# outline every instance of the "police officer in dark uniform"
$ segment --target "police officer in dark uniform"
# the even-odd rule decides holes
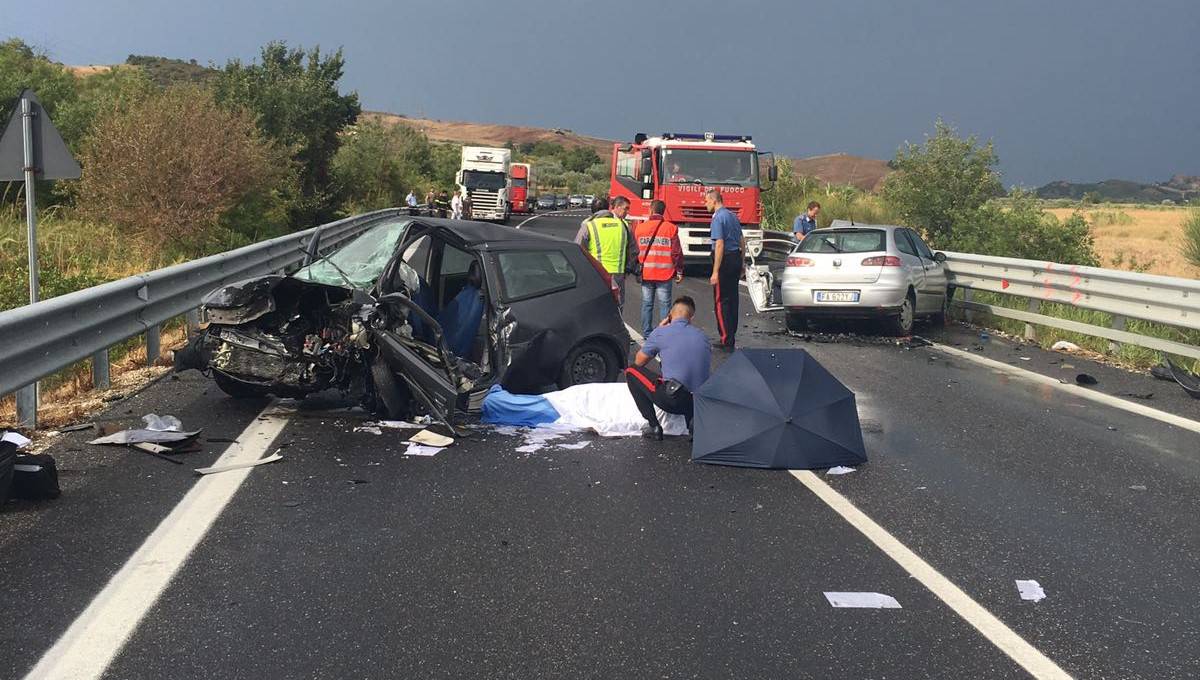
[[[656,413],[655,405],[667,413],[684,414],[691,432],[694,409],[692,394],[709,378],[712,351],[708,337],[691,323],[695,313],[695,301],[687,295],[675,299],[668,316],[646,339],[636,355],[634,365],[626,369],[626,380],[635,402],[648,423],[643,429],[643,437],[662,441],[663,430]],[[659,356],[662,369],[661,374],[647,367],[655,356]]]

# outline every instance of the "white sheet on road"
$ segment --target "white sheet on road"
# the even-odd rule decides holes
[[[553,425],[592,430],[605,437],[638,436],[646,422],[637,407],[627,385],[622,383],[594,383],[579,385],[543,395],[561,416]],[[655,408],[666,435],[682,436],[687,434],[686,421],[682,415],[668,414]]]
[[[825,597],[834,608],[893,608],[898,609],[902,607],[896,599],[888,595],[874,592],[824,592]]]
[[[1029,601],[1038,602],[1046,597],[1044,590],[1036,580],[1015,580],[1021,599]]]

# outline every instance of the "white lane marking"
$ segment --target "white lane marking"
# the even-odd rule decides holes
[[[809,470],[794,470],[790,473],[844,519],[984,636],[990,642],[1036,678],[1071,678],[1066,672],[983,607],[856,507],[847,499]]]
[[[165,518],[26,676],[26,680],[50,680],[99,678],[113,660],[253,469],[253,467],[202,477]],[[255,461],[268,451],[288,421],[286,414],[275,413],[274,402],[267,406],[236,439],[216,461],[215,466]]]
[[[514,229],[519,229],[524,225],[532,221],[541,217],[558,216],[586,216],[586,213],[582,213],[579,209],[575,209],[571,210],[566,210],[543,213],[539,213],[532,216],[515,225]]]
[[[931,346],[938,351],[1025,379],[1038,384],[1050,386],[1081,398],[1150,418],[1200,434],[1200,422],[1186,418],[1073,384],[1065,384],[1054,378],[962,350],[935,343]]]

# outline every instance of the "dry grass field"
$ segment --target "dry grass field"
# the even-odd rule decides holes
[[[1190,266],[1181,254],[1183,225],[1190,211],[1185,207],[1110,205],[1090,207],[1082,210],[1090,225],[1103,266],[1147,273],[1190,278],[1200,277],[1200,272]],[[1048,208],[1058,219],[1066,219],[1076,210],[1072,208]]]

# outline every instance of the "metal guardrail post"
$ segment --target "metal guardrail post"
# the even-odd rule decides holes
[[[1036,331],[1035,326],[1029,323],[1024,323],[1024,338],[1028,341],[1036,341]],[[1032,313],[1039,313],[1040,309],[1040,300],[1036,298],[1029,298],[1027,306],[1027,310]]]
[[[965,303],[969,303],[973,302],[973,289],[969,288],[963,288],[963,300]],[[964,309],[964,318],[967,323],[974,323],[974,312],[968,307]]]
[[[199,309],[191,309],[185,313],[185,319],[187,334],[189,336],[194,332],[199,329],[200,324]]]
[[[1127,320],[1125,316],[1119,315],[1114,315],[1111,322],[1110,327],[1114,329],[1123,331],[1126,330]],[[1108,351],[1113,354],[1119,353],[1121,349],[1121,343],[1109,340],[1108,345]]]
[[[95,352],[92,356],[92,380],[94,389],[108,389],[111,385],[109,356],[108,347]]]
[[[37,383],[20,388],[16,393],[16,405],[17,423],[21,426],[30,429],[36,429],[37,425]]]
[[[145,334],[146,352],[146,366],[154,366],[161,353],[161,339],[160,326],[156,324],[148,327]]]

